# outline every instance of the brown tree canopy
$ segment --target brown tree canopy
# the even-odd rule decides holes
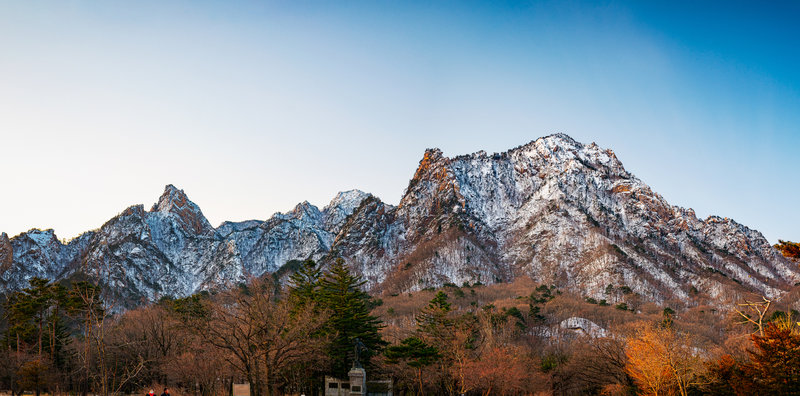
[[[751,363],[746,366],[747,377],[755,382],[758,388],[769,394],[789,394],[796,395],[800,394],[800,334],[797,328],[790,323],[786,324],[778,324],[770,323],[766,328],[763,336],[753,335],[752,339],[755,349],[750,351]]]

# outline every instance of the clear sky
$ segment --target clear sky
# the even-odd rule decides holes
[[[731,218],[760,231],[773,243],[780,239],[800,240],[800,182],[800,2],[576,2],[288,1],[284,2],[112,1],[0,1],[0,230],[12,236],[31,228],[54,228],[58,236],[67,239],[99,226],[130,205],[142,203],[149,209],[169,182],[183,189],[215,226],[225,220],[264,219],[305,199],[322,207],[339,191],[358,187],[396,205],[426,147],[439,147],[449,156],[479,151],[503,151],[555,132],[565,132],[577,140],[613,149],[626,167],[673,204],[695,209],[701,218],[713,214]]]

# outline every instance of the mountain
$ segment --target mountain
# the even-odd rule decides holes
[[[671,205],[623,167],[613,152],[593,144],[584,145],[561,133],[544,137],[503,153],[488,154],[483,151],[448,159],[437,149],[426,150],[397,207],[358,190],[339,193],[323,210],[305,201],[289,212],[276,214],[266,221],[225,222],[215,229],[182,191],[170,185],[149,212],[134,205],[96,230],[62,244],[51,231],[32,230],[10,239],[4,233],[0,237],[0,289],[19,289],[32,275],[58,279],[87,276],[102,280],[127,301],[152,300],[165,295],[181,296],[277,271],[289,261],[312,258],[325,263],[342,256],[354,272],[364,275],[373,291],[402,292],[447,284],[508,282],[523,276],[592,298],[619,301],[635,296],[646,301],[683,304],[733,301],[750,292],[775,297],[791,289],[800,278],[797,266],[778,253],[760,233],[730,219],[713,216],[701,221],[692,210]]]
[[[645,299],[662,303],[669,300],[686,301],[695,294],[719,301],[736,299],[745,291],[776,297],[800,279],[798,268],[780,255],[761,234],[729,219],[713,216],[700,221],[692,210],[673,206],[625,169],[611,150],[603,150],[595,144],[584,145],[562,134],[545,137],[503,153],[489,155],[483,152],[452,158],[444,157],[440,150],[427,150],[398,207],[392,207],[372,199],[357,210],[334,242],[334,248],[374,284],[393,291],[411,290],[447,283],[489,283],[509,281],[522,275],[597,299],[621,299],[618,292],[609,296],[608,290],[632,291]]]
[[[100,281],[125,306],[133,306],[143,301],[153,301],[164,296],[186,296],[195,292],[245,281],[248,276],[258,276],[277,270],[289,260],[318,259],[329,250],[335,235],[345,219],[368,194],[355,190],[340,193],[322,211],[307,202],[300,204],[290,213],[277,213],[267,221],[226,222],[216,229],[212,227],[198,206],[189,199],[183,191],[169,184],[156,204],[147,212],[142,205],[131,206],[96,230],[85,233],[71,241],[64,243],[59,241],[52,230],[32,230],[10,239],[4,233],[0,237],[0,291],[17,290],[26,286],[29,279],[35,276],[51,279],[82,279],[86,277]]]

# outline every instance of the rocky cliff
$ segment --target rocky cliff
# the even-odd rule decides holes
[[[437,149],[426,150],[397,207],[357,190],[340,193],[322,210],[306,202],[263,221],[226,222],[215,229],[181,190],[169,185],[149,212],[141,205],[130,207],[100,227],[68,242],[60,242],[52,230],[33,230],[11,238],[0,234],[0,290],[20,289],[33,275],[55,280],[87,275],[108,286],[129,305],[167,295],[182,296],[276,271],[288,261],[311,258],[325,262],[343,256],[353,270],[365,276],[372,290],[398,292],[442,285],[506,282],[524,276],[590,297],[615,301],[630,293],[651,301],[731,301],[750,291],[775,298],[800,280],[798,267],[778,253],[760,233],[725,217],[698,219],[692,210],[673,206],[624,168],[612,151],[577,142],[563,133],[542,138],[503,153],[489,154],[481,152],[448,159]]]
[[[613,152],[592,144],[584,145],[562,134],[545,137],[503,153],[489,154],[481,152],[449,159],[438,150],[427,150],[398,207],[392,207],[372,199],[357,209],[332,246],[375,285],[386,290],[412,290],[447,283],[489,283],[509,281],[522,275],[597,299],[621,299],[620,293],[608,290],[630,291],[655,302],[702,296],[715,300],[734,300],[747,291],[774,297],[792,287],[800,278],[797,266],[782,257],[760,233],[730,219],[713,216],[701,221],[692,210],[673,206],[624,168]]]

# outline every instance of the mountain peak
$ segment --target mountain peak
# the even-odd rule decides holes
[[[328,205],[323,208],[323,223],[325,228],[332,231],[337,232],[344,223],[347,217],[351,215],[355,209],[361,205],[363,201],[372,196],[371,194],[355,189],[340,192],[332,199]]]
[[[570,136],[564,133],[555,133],[550,135],[542,137],[536,140],[551,141],[565,143],[571,145],[583,145],[574,139]]]
[[[158,202],[152,207],[151,212],[166,214],[172,214],[176,216],[184,229],[198,235],[201,234],[213,233],[213,228],[203,214],[199,207],[189,199],[183,190],[179,189],[171,184],[167,184],[165,189]]]
[[[186,205],[187,202],[191,203],[183,190],[179,189],[171,184],[167,184],[157,203],[152,207],[151,212],[168,212],[175,208],[181,208]]]
[[[299,219],[304,219],[315,220],[319,218],[321,214],[318,208],[314,205],[310,203],[307,200],[297,204],[291,213],[292,217]]]
[[[463,200],[459,192],[458,182],[454,176],[451,165],[454,160],[443,156],[442,151],[435,148],[426,150],[413,177],[410,181],[398,206],[399,210],[412,218],[431,216],[435,213],[442,213],[450,211],[457,205],[463,206]],[[404,212],[406,207],[415,208],[413,212]],[[423,208],[417,207],[417,203],[425,202]]]
[[[54,230],[51,228],[44,230],[36,228],[29,230],[26,234],[27,236],[41,246],[57,241]]]
[[[351,189],[353,190],[342,191],[337,194],[323,210],[324,211],[328,211],[333,208],[342,206],[349,207],[349,211],[351,212],[353,208],[359,205],[363,200],[372,194],[370,194],[357,189]]]
[[[560,150],[569,151],[581,151],[585,146],[568,135],[561,133],[558,133],[539,138],[522,147],[530,147],[537,148],[540,150],[544,150],[548,152],[556,152]]]
[[[412,181],[422,178],[434,168],[442,168],[436,165],[444,160],[446,165],[447,158],[445,158],[441,150],[437,148],[430,148],[425,150],[425,151],[413,178],[412,177]]]

